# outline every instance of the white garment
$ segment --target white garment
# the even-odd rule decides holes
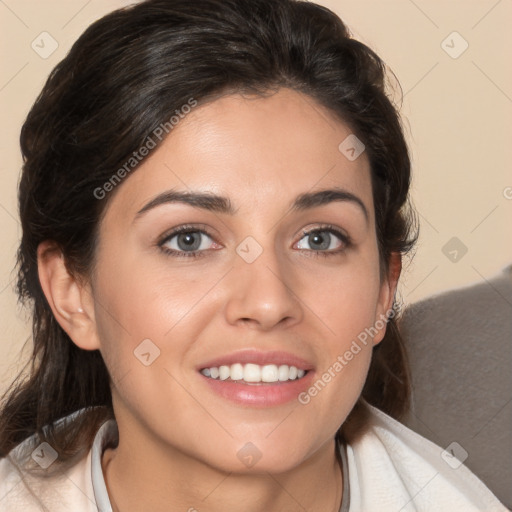
[[[474,474],[462,465],[454,469],[458,462],[445,454],[442,458],[443,449],[420,436],[380,411],[366,404],[368,419],[363,433],[347,444],[346,450],[341,447],[345,487],[341,512],[503,512],[507,510]],[[29,461],[36,447],[31,437],[10,452],[8,457],[0,460],[0,511],[5,512],[70,512],[112,512],[101,468],[101,455],[106,446],[117,443],[118,430],[115,420],[110,420],[102,425],[87,456],[83,458],[61,477],[32,477],[24,473],[27,485],[21,481],[20,469]]]

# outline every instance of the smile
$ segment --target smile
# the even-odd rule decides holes
[[[244,365],[240,363],[235,363],[229,366],[225,365],[201,369],[201,373],[205,376],[211,379],[223,381],[229,380],[251,384],[284,382],[298,380],[304,377],[307,371],[302,369],[298,369],[296,366],[269,364],[265,365],[261,365],[249,363]]]

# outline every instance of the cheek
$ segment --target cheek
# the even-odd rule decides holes
[[[201,327],[201,318],[194,322],[187,322],[193,307],[207,290],[207,283],[191,285],[182,279],[166,277],[150,268],[140,268],[135,272],[124,272],[122,264],[109,273],[110,279],[108,284],[97,288],[96,324],[101,345],[101,352],[112,381],[114,400],[124,405],[116,410],[120,414],[128,413],[150,429],[155,419],[155,411],[161,411],[157,414],[166,418],[167,411],[183,409],[189,399],[180,384],[183,380],[173,363],[182,361]]]
[[[216,272],[199,271],[189,272],[185,270],[173,271],[160,262],[143,265],[126,256],[110,265],[105,264],[97,271],[95,291],[96,324],[101,346],[101,352],[114,384],[130,373],[130,381],[140,381],[141,386],[126,393],[142,394],[144,389],[150,390],[157,371],[147,372],[148,366],[153,370],[160,367],[165,372],[164,367],[171,369],[184,359],[201,332],[210,321],[219,305],[213,300],[215,294],[211,291],[219,280]]]
[[[330,272],[329,276],[316,276],[316,282],[319,286],[313,286],[313,281],[307,280],[304,290],[309,297],[323,334],[322,338],[323,356],[316,380],[303,396],[299,398],[299,402],[313,410],[316,417],[320,418],[335,431],[345,419],[360,395],[366,379],[372,355],[374,337],[377,335],[376,324],[376,316],[380,285],[376,251],[366,259],[362,257],[351,264]]]
[[[133,343],[148,338],[161,341],[171,335],[175,327],[188,317],[195,307],[208,293],[218,280],[213,272],[182,269],[172,269],[159,261],[146,260],[146,265],[141,257],[138,261],[126,257],[124,261],[115,261],[116,265],[105,266],[98,275],[97,280],[100,284],[97,289],[99,319],[98,317],[97,322],[105,340],[117,339],[120,333],[123,337],[129,336]]]
[[[380,278],[378,268],[377,251],[368,251],[367,254],[356,255],[351,259],[337,267],[333,267],[315,275],[303,277],[304,287],[304,293],[318,319],[325,328],[328,352],[344,350],[361,333],[375,324],[380,290]]]

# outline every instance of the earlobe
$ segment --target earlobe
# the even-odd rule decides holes
[[[394,304],[397,288],[398,281],[402,267],[402,259],[400,253],[392,253],[390,257],[388,272],[381,285],[379,300],[377,307],[375,323],[375,328],[379,331],[373,340],[375,345],[381,342],[384,337],[386,330],[387,320]]]
[[[59,324],[77,346],[85,350],[94,350],[99,349],[99,345],[96,330],[92,297],[85,287],[68,271],[61,251],[56,244],[50,241],[44,241],[39,244],[37,254],[39,279],[44,293],[55,318]]]

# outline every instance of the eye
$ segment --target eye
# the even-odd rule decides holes
[[[297,244],[297,248],[314,251],[318,253],[323,252],[327,253],[326,256],[330,254],[336,254],[346,249],[350,244],[349,237],[332,227],[325,227],[303,232],[303,237]]]
[[[201,229],[186,226],[182,226],[175,229],[170,233],[158,244],[164,252],[177,257],[195,257],[201,255],[200,253],[217,245],[209,234],[205,231]]]

